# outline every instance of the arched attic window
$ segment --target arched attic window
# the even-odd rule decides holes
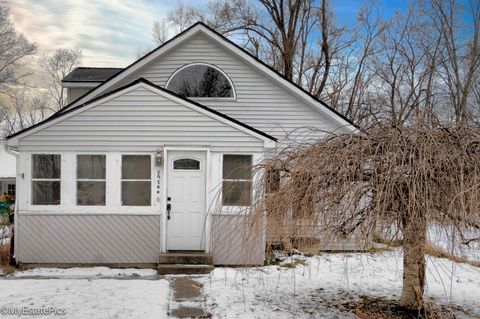
[[[199,63],[192,63],[184,66],[171,75],[167,83],[166,88],[171,91],[181,96],[191,98],[235,98],[235,94],[232,82],[224,72],[218,68],[209,64]]]

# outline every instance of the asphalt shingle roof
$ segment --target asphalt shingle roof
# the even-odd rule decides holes
[[[123,70],[123,68],[104,68],[98,67],[100,68],[94,67],[78,67],[73,70],[63,78],[62,82],[102,82],[108,79]]]

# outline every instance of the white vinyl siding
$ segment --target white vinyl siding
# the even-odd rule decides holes
[[[93,263],[97,264],[108,263],[157,263],[160,249],[160,215],[130,215],[94,214],[64,215],[18,214],[18,221],[19,228],[16,232],[16,260],[23,263]]]
[[[92,89],[92,87],[85,88],[81,87],[76,87],[74,88],[67,88],[67,103],[70,103],[86,93]]]
[[[227,74],[233,83],[236,94],[236,100],[226,101],[219,99],[198,99],[198,102],[210,107],[278,138],[284,137],[286,133],[291,133],[299,139],[304,138],[307,133],[303,128],[313,128],[325,130],[335,130],[339,125],[301,100],[251,66],[232,53],[222,48],[216,43],[202,35],[197,35],[184,43],[168,52],[126,79],[115,87],[124,85],[140,77],[145,78],[158,85],[164,87],[168,79],[176,70],[189,63],[200,62],[214,65]],[[323,133],[317,132],[314,136]]]
[[[84,151],[88,152],[101,151],[117,151],[150,152],[164,145],[186,145],[190,146],[201,145],[210,145],[212,150],[238,150],[263,151],[263,141],[237,129],[190,108],[168,99],[146,88],[140,86],[64,120],[51,126],[34,133],[20,140],[19,145],[21,151]]]

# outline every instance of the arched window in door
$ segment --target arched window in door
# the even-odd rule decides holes
[[[180,158],[182,159],[178,159],[174,160],[173,165],[173,169],[176,170],[200,170],[200,161],[190,158]]]

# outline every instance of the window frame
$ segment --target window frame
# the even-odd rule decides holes
[[[237,95],[235,87],[232,80],[230,78],[224,71],[215,65],[203,62],[194,62],[190,63],[184,65],[180,67],[171,74],[168,79],[165,85],[165,87],[168,91],[168,87],[171,81],[178,73],[187,68],[193,66],[197,65],[201,65],[213,68],[218,71],[225,76],[229,83],[232,89],[232,97],[185,97],[192,100],[213,101],[219,100],[224,101],[237,101]]]
[[[222,191],[220,200],[222,208],[228,211],[235,211],[235,210],[248,208],[252,206],[253,197],[254,193],[254,175],[252,170],[250,179],[224,179],[223,173],[224,159],[225,156],[250,156],[251,160],[251,166],[253,169],[255,159],[253,153],[222,153],[221,158],[221,175]],[[223,205],[223,184],[225,181],[230,182],[251,182],[250,195],[250,205]]]
[[[185,172],[193,171],[200,172],[204,169],[203,168],[202,160],[198,158],[194,157],[188,157],[182,156],[184,157],[180,157],[172,158],[171,161],[171,171],[187,171]],[[197,169],[178,169],[174,168],[175,161],[179,160],[183,160],[181,159],[189,159],[197,161],[199,164],[199,168]]]
[[[154,178],[154,174],[153,170],[155,167],[154,162],[154,156],[149,153],[120,153],[120,164],[119,179],[120,183],[119,188],[120,191],[119,198],[120,201],[118,205],[124,209],[132,209],[132,210],[144,208],[152,208],[154,205],[154,198],[153,185],[155,181]],[[143,182],[150,181],[150,205],[124,205],[122,196],[123,192],[123,184],[124,180],[126,182],[130,181],[131,182]],[[150,159],[150,179],[123,179],[123,156],[148,156]]]
[[[12,196],[16,197],[16,183],[7,183],[7,194],[10,196]],[[10,190],[11,186],[13,189],[13,195],[11,193],[12,191]]]
[[[63,181],[62,183],[63,172],[62,174],[63,168],[63,157],[62,153],[54,152],[34,152],[30,154],[30,175],[29,200],[29,204],[33,207],[38,208],[42,208],[61,207],[63,203],[63,193],[62,189]],[[33,174],[34,164],[34,155],[55,155],[60,156],[60,174],[59,178],[34,178],[34,172]],[[53,182],[58,181],[60,184],[60,193],[59,204],[33,204],[33,193],[34,195],[33,188],[34,182],[38,182],[45,181],[51,181]]]
[[[77,207],[90,207],[94,208],[105,207],[107,206],[108,198],[107,184],[108,164],[107,153],[76,153],[75,155],[74,176],[75,180],[74,187],[74,205]],[[105,156],[105,179],[78,179],[78,157],[81,156]],[[105,203],[102,205],[78,205],[78,182],[104,182],[105,188]]]

